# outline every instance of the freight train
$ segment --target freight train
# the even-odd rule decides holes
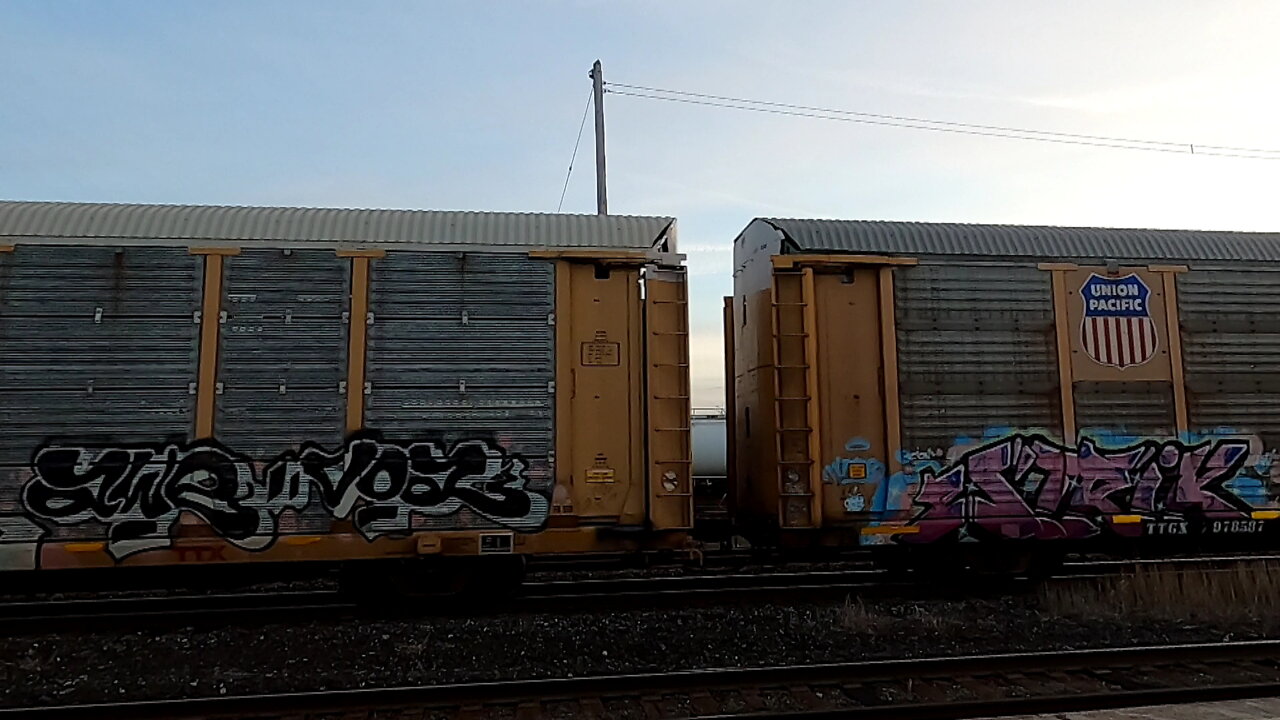
[[[858,550],[886,559],[1023,557],[1083,549],[1176,548],[1267,543],[1280,517],[1273,471],[1280,419],[1280,234],[779,219],[753,219],[733,242],[734,295],[724,301],[726,413],[693,413],[690,402],[688,283],[672,217],[3,202],[0,211],[0,565],[10,578],[129,568],[231,568],[455,562],[483,575],[544,558],[688,557],[766,551],[796,558]]]

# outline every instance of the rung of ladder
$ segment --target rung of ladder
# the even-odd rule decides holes
[[[655,395],[653,399],[662,400],[686,400],[691,397],[687,395]]]
[[[811,397],[807,396],[779,396],[774,399],[777,401],[807,401],[811,400]]]
[[[810,460],[779,460],[777,464],[796,465],[812,465],[814,461]]]
[[[810,365],[804,364],[790,364],[782,365],[784,364],[774,365],[775,368],[784,369],[808,369]]]
[[[654,430],[657,431],[688,431],[691,429],[688,427],[655,427]]]
[[[670,367],[683,368],[688,367],[688,363],[654,363],[653,366],[656,367]]]
[[[806,302],[773,302],[772,305],[774,307],[804,307],[809,304]]]
[[[809,333],[797,333],[781,332],[776,334],[779,337],[792,337],[805,338],[809,337]]]
[[[778,429],[780,433],[781,432],[812,432],[812,428],[808,427],[783,427]]]
[[[786,497],[803,497],[810,498],[814,497],[814,493],[780,493],[781,496]]]

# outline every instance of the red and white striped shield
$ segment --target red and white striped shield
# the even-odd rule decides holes
[[[1114,279],[1092,273],[1080,288],[1084,308],[1080,339],[1084,353],[1096,362],[1121,369],[1146,363],[1155,356],[1158,345],[1157,327],[1150,314],[1150,289],[1136,273]]]

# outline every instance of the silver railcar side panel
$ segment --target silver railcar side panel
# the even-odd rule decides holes
[[[245,250],[242,254],[226,258],[221,298],[226,318],[221,327],[217,377],[220,385],[215,424],[216,436],[228,445],[253,457],[267,458],[311,440],[329,447],[339,445],[344,433],[347,326],[344,320],[350,297],[350,260],[326,251]]]
[[[528,460],[529,489],[542,490],[553,486],[555,344],[554,310],[555,288],[553,263],[516,254],[391,252],[371,263],[371,323],[368,337],[365,424],[391,438],[420,438],[438,440],[449,446],[471,439],[487,439]],[[462,524],[473,526],[486,522],[472,517]]]
[[[896,319],[904,449],[950,448],[958,437],[979,438],[992,427],[1042,428],[1060,434],[1060,413],[1050,274],[1031,266],[1001,266],[923,264],[895,271]]]

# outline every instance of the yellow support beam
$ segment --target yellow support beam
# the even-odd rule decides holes
[[[528,256],[532,258],[547,259],[582,260],[593,260],[626,264],[646,264],[655,260],[655,254],[638,251],[566,249],[564,250],[535,250],[529,251]]]
[[[891,475],[903,470],[900,455],[902,449],[896,325],[893,267],[882,267],[879,271],[879,314],[881,336],[883,397],[885,412],[886,464]]]
[[[198,367],[195,436],[198,440],[214,437],[214,423],[216,399],[216,376],[220,326],[221,298],[222,282],[225,257],[240,253],[236,248],[191,248],[190,254],[204,256],[204,275]]]
[[[1181,339],[1176,283],[1176,270],[1167,270],[1162,273],[1170,363],[1172,372],[1171,380],[1174,400],[1176,429],[1180,435],[1189,431],[1189,419],[1186,394],[1186,387],[1183,363]]]
[[[1054,315],[1054,325],[1057,351],[1062,428],[1064,442],[1070,444],[1075,442],[1077,429],[1074,405],[1074,378],[1071,351],[1071,337],[1066,282],[1066,269],[1056,267],[1051,270]]]
[[[349,319],[346,431],[351,434],[363,428],[367,336],[368,330],[367,319],[369,308],[369,276],[371,255],[351,255],[351,291]]]

